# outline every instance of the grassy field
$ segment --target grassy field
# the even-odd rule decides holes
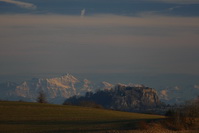
[[[138,121],[146,120],[159,119],[164,118],[163,116],[132,113],[123,112],[107,110],[82,107],[74,106],[69,106],[46,104],[33,103],[17,102],[0,102],[0,133],[56,133],[79,132],[103,132],[111,130],[129,130],[135,127]]]

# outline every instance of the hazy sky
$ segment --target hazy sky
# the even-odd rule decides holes
[[[199,74],[199,0],[18,0],[0,0],[0,74],[31,73],[51,72],[88,73],[175,73]]]

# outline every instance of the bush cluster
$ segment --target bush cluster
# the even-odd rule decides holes
[[[166,115],[167,119],[167,122],[166,120],[165,125],[171,129],[176,130],[192,130],[199,129],[199,98],[198,96],[197,100],[192,101],[188,102],[184,105],[180,107],[173,109],[168,110],[165,115]]]

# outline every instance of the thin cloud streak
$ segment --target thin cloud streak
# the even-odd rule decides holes
[[[107,26],[111,27],[124,26],[139,26],[164,27],[195,27],[199,28],[199,17],[175,17],[169,16],[151,15],[153,16],[144,15],[140,17],[129,17],[125,16],[109,15],[98,15],[86,17],[83,19],[77,16],[56,15],[1,15],[1,19],[0,17],[1,22],[0,26],[10,26],[14,25],[21,26],[35,26],[39,25],[46,26],[54,26],[52,25],[61,26],[91,26],[89,27],[96,26]]]
[[[84,10],[83,8],[81,11],[81,17],[84,17],[86,12],[85,8]]]
[[[24,2],[12,0],[0,0],[1,1],[8,3],[14,4],[22,8],[31,9],[36,9],[37,7],[37,6],[31,3]]]

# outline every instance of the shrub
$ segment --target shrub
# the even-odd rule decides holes
[[[199,118],[199,106],[198,102],[194,101],[189,101],[191,102],[187,102],[186,104],[179,108],[173,109],[168,110],[165,115],[167,118],[167,122],[165,122],[165,124],[168,128],[176,130],[181,130],[185,129],[189,130],[196,129],[198,128]]]

